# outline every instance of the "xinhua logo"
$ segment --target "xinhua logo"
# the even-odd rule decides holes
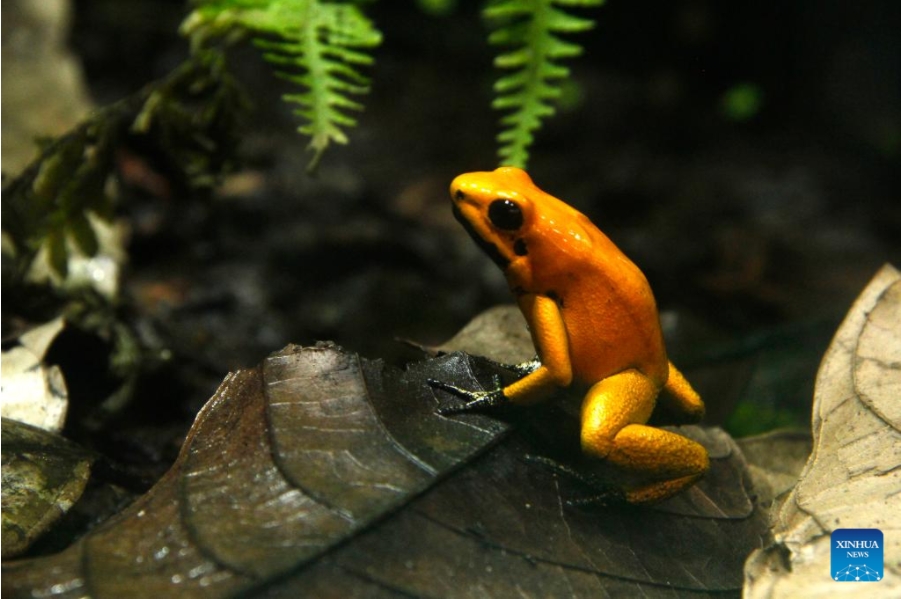
[[[837,529],[831,533],[831,572],[833,580],[843,582],[876,582],[882,579],[884,566],[883,549],[883,532],[877,529]]]

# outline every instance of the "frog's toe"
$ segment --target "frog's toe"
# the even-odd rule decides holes
[[[436,379],[431,379],[431,378],[426,381],[428,385],[434,389],[439,389],[463,398],[468,398],[468,396],[471,392],[467,390],[457,387],[447,382]]]
[[[628,505],[630,503],[625,493],[622,489],[611,485],[607,485],[607,489],[584,497],[572,497],[565,500],[565,504],[570,507],[579,507],[597,505],[603,506],[618,505]]]
[[[525,460],[543,467],[557,474],[576,481],[585,487],[591,489],[591,494],[580,497],[574,497],[566,498],[564,502],[567,506],[574,507],[590,505],[614,505],[628,502],[625,492],[620,488],[605,481],[596,476],[581,471],[571,466],[545,456],[526,454]]]
[[[455,414],[464,413],[468,411],[467,404],[458,404],[456,405],[450,405],[439,407],[436,411],[436,413],[442,416],[446,416]]]
[[[505,403],[506,398],[499,392],[481,392],[473,399],[463,404],[459,404],[451,406],[446,406],[438,409],[438,413],[443,415],[476,411],[491,408]]]
[[[428,379],[426,384],[435,389],[440,389],[466,401],[465,403],[451,406],[443,406],[436,411],[440,414],[444,415],[472,411],[492,407],[506,403],[507,399],[500,387],[500,379],[496,378],[495,382],[499,387],[490,391],[474,391],[463,389],[440,380]]]

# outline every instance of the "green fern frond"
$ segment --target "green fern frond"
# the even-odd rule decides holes
[[[266,60],[276,66],[276,74],[301,88],[301,92],[283,95],[284,100],[299,106],[294,112],[304,121],[298,131],[311,137],[310,148],[314,153],[308,168],[314,169],[331,142],[345,144],[348,140],[345,129],[356,125],[356,120],[347,112],[362,110],[362,105],[350,97],[368,92],[370,80],[361,73],[360,67],[371,65],[374,59],[367,51],[381,43],[381,33],[353,2],[331,2],[323,0],[202,0],[183,27],[195,40],[222,35],[239,28],[249,31]]]
[[[510,111],[500,119],[502,130],[498,136],[501,164],[525,167],[528,160],[528,150],[534,139],[534,132],[539,129],[544,119],[555,113],[554,102],[563,93],[557,82],[569,76],[569,69],[559,63],[563,60],[577,56],[583,51],[579,45],[562,40],[559,35],[586,31],[594,26],[594,20],[572,15],[557,7],[588,7],[602,5],[604,0],[492,0],[483,10],[484,17],[498,26],[489,37],[489,43],[500,46],[512,46],[513,50],[500,54],[494,61],[495,66],[511,73],[500,76],[494,86],[497,96],[492,105],[497,110]]]

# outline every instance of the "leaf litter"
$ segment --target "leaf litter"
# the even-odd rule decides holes
[[[767,537],[767,514],[753,503],[746,464],[736,444],[721,430],[686,427],[684,431],[709,447],[714,458],[711,476],[691,491],[649,510],[624,506],[566,506],[581,484],[531,462],[526,456],[542,452],[545,439],[531,435],[538,427],[513,427],[500,415],[466,414],[446,419],[435,412],[449,397],[428,387],[426,379],[439,378],[474,389],[498,372],[492,362],[457,353],[415,363],[402,370],[323,344],[313,347],[288,346],[255,368],[230,374],[198,416],[173,467],[146,495],[58,555],[4,563],[3,590],[16,597],[31,594],[59,597],[232,596],[246,593],[275,596],[332,594],[466,597],[483,594],[602,596],[626,592],[657,596],[691,593],[739,593],[744,557]]]

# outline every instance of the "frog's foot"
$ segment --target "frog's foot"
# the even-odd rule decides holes
[[[474,391],[460,388],[440,380],[432,379],[427,380],[428,385],[434,389],[439,389],[445,391],[465,400],[465,403],[459,405],[442,407],[437,410],[438,414],[445,415],[480,410],[506,404],[509,400],[504,394],[499,376],[493,376],[494,388],[486,391]]]
[[[525,454],[526,461],[537,464],[549,469],[555,473],[574,480],[591,489],[594,493],[581,497],[572,497],[565,500],[566,506],[575,507],[589,505],[616,505],[628,503],[627,496],[622,489],[603,480],[596,476],[582,472],[568,465],[547,457],[530,454]]]

